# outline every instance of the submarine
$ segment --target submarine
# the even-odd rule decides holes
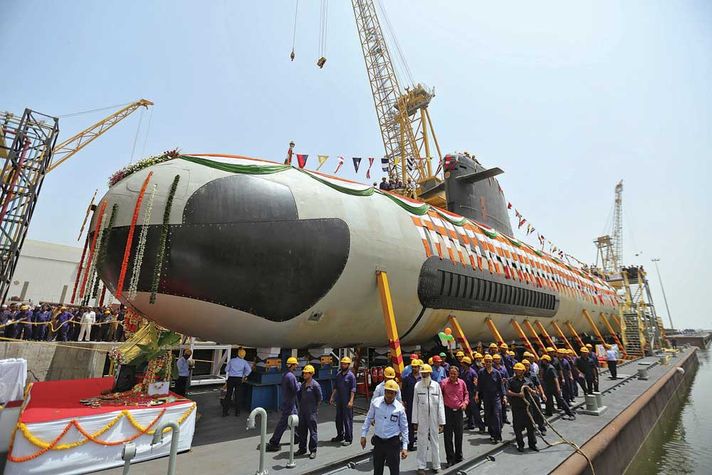
[[[388,342],[376,278],[377,271],[387,272],[399,336],[403,345],[426,343],[447,324],[449,315],[454,315],[470,341],[490,341],[486,318],[492,319],[505,340],[519,338],[509,321],[569,321],[578,329],[590,329],[583,313],[618,313],[616,291],[600,278],[513,238],[504,196],[493,174],[465,153],[445,156],[444,167],[449,210],[341,178],[264,160],[234,155],[206,154],[177,154],[134,172],[111,185],[99,203],[114,215],[110,219],[94,214],[90,230],[105,229],[105,248],[98,253],[96,270],[106,287],[116,295],[132,220],[135,237],[145,233],[145,240],[131,239],[129,263],[142,246],[143,261],[127,274],[137,273],[135,292],[127,292],[128,276],[118,300],[147,318],[177,332],[220,343],[289,348],[383,346]],[[148,191],[139,208],[136,200],[148,183]]]

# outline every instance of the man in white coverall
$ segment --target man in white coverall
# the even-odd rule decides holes
[[[91,332],[92,326],[95,322],[96,318],[95,312],[91,309],[86,309],[81,318],[81,323],[80,332],[78,337],[78,341],[91,341]]]
[[[443,430],[445,423],[445,410],[440,385],[431,378],[432,369],[430,365],[426,364],[421,366],[420,372],[422,379],[415,385],[413,407],[412,420],[416,427],[418,440],[417,451],[418,475],[425,474],[429,458],[432,463],[432,469],[437,472],[440,468],[440,456],[439,435]]]

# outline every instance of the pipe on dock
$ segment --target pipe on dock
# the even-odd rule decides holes
[[[166,428],[170,428],[172,431],[172,436],[171,440],[168,470],[167,475],[175,475],[175,469],[180,430],[179,425],[173,421],[168,421],[160,424],[155,430],[152,440],[151,445],[155,445],[163,441],[163,433]]]
[[[256,427],[256,416],[260,415],[260,451],[259,468],[255,475],[268,475],[268,471],[265,468],[266,440],[267,414],[264,408],[257,407],[249,415],[247,423],[247,429],[252,429]]]
[[[288,468],[294,468],[296,465],[294,461],[294,439],[296,428],[299,423],[299,418],[297,414],[293,414],[288,417],[288,426],[290,429],[290,440],[289,461],[286,466]]]

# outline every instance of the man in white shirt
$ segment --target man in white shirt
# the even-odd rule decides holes
[[[96,318],[96,313],[91,309],[87,309],[83,314],[81,318],[81,323],[79,336],[77,341],[91,341],[91,330],[92,326],[95,322]]]
[[[610,379],[615,380],[617,379],[617,366],[618,354],[617,349],[614,349],[610,344],[606,344],[606,356],[608,368],[610,372]]]
[[[372,399],[365,421],[362,427],[360,443],[363,450],[366,446],[368,433],[373,423],[374,427],[374,435],[372,442],[374,446],[373,453],[374,475],[383,475],[384,465],[388,466],[391,474],[399,474],[400,459],[407,458],[408,436],[408,423],[404,407],[395,397],[399,388],[395,380],[387,380],[384,386],[384,396]]]
[[[381,397],[385,395],[385,386],[387,382],[391,380],[395,380],[396,375],[395,370],[391,367],[386,367],[384,370],[384,381],[382,382],[376,387],[372,396],[372,400],[374,400],[378,397]],[[397,389],[396,399],[400,402],[402,402],[400,388]]]
[[[234,399],[235,411],[235,415],[240,416],[240,403],[242,386],[246,381],[252,370],[251,365],[244,358],[246,355],[246,351],[240,347],[237,352],[237,356],[228,361],[226,372],[228,377],[227,382],[227,392],[223,404],[223,417],[227,416],[231,404]]]

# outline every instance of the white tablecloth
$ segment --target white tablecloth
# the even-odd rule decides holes
[[[0,361],[0,404],[5,404],[10,401],[15,401],[22,400],[27,378],[27,360],[20,358],[6,359]]]

